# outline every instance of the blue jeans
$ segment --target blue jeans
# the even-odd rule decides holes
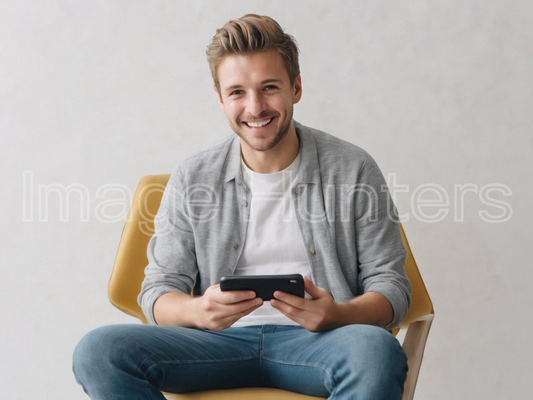
[[[103,399],[108,400],[165,399],[159,390],[177,393],[214,389],[222,389],[242,387],[272,387],[315,396],[338,400],[401,400],[407,369],[407,359],[397,340],[387,330],[367,325],[351,325],[321,333],[311,333],[298,326],[278,326],[272,325],[231,328],[218,332],[185,328],[141,325],[114,325],[96,329],[85,336],[76,347],[73,358],[73,368],[77,380],[92,400]]]

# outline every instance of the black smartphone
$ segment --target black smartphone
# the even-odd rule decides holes
[[[222,277],[220,284],[221,291],[240,290],[251,290],[255,292],[256,296],[261,298],[265,301],[272,299],[274,291],[281,291],[295,295],[304,298],[304,281],[301,274],[292,274],[290,275],[248,275],[226,276]]]

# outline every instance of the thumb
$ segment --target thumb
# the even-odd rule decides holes
[[[322,289],[315,285],[311,280],[304,276],[304,287],[306,292],[313,298],[318,298],[323,296],[323,293],[322,293],[324,289]]]

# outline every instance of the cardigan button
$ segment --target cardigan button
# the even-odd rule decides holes
[[[236,244],[233,246],[235,250],[236,249],[238,248],[238,244]]]
[[[313,254],[317,253],[316,252],[315,249],[311,248],[313,249],[310,249],[310,253]]]
[[[241,204],[242,204],[243,207],[247,207],[248,203],[246,200],[243,200]]]

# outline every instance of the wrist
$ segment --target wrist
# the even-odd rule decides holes
[[[185,326],[188,327],[200,329],[205,329],[202,317],[203,313],[202,312],[202,297],[198,297],[190,296],[190,297],[183,306],[186,311],[186,322]]]
[[[335,316],[334,324],[334,328],[338,328],[344,326],[356,323],[357,318],[356,317],[358,310],[358,305],[348,302],[346,303],[335,303],[335,307],[336,309],[334,314]]]

